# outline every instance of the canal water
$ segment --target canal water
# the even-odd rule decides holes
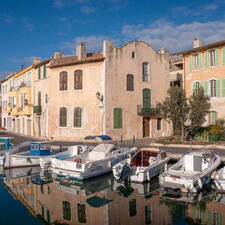
[[[158,181],[156,180],[149,184],[137,184],[125,185],[115,182],[112,175],[107,175],[100,178],[91,180],[82,184],[56,178],[53,182],[50,173],[40,173],[34,169],[26,169],[27,176],[17,177],[22,175],[21,171],[8,171],[5,178],[2,178],[0,184],[1,208],[0,225],[21,225],[51,224],[58,225],[80,224],[93,225],[193,225],[197,224],[220,225],[225,224],[225,195],[212,191],[208,191],[195,196],[173,196],[168,194],[164,194],[160,191]]]

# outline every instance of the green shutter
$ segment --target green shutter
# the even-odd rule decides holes
[[[209,54],[207,50],[205,53],[205,68],[207,68],[209,63],[208,64],[208,59],[209,57],[208,56]]]
[[[200,83],[201,87],[203,87],[205,95],[208,96],[208,82],[207,81],[203,81]]]
[[[143,94],[143,107],[151,106],[151,89],[146,88],[142,90]]]
[[[221,86],[222,91],[220,92],[222,92],[222,96],[220,97],[225,97],[225,79],[221,79],[222,87]]]
[[[193,64],[192,54],[190,57],[189,55],[189,72],[191,72],[193,67],[192,63]]]
[[[201,69],[202,67],[202,53],[199,53],[198,56],[198,69]]]
[[[220,93],[220,82],[221,84],[220,79],[219,79],[217,80],[216,81],[216,97],[220,97],[221,96]]]
[[[219,48],[215,49],[215,66],[218,66],[219,64],[219,49],[217,49]]]
[[[225,65],[225,46],[222,50],[222,64]]]
[[[192,94],[195,94],[196,92],[196,82],[194,82],[196,81],[192,82]]]
[[[122,109],[120,108],[114,108],[114,129],[117,129],[122,128]]]
[[[41,79],[41,67],[38,67],[38,79]]]
[[[46,78],[46,64],[44,64],[43,69],[43,78]]]

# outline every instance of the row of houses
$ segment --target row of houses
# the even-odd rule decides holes
[[[72,56],[64,56],[61,52],[56,52],[53,57],[43,61],[35,59],[32,65],[22,69],[18,72],[7,76],[2,82],[2,126],[8,130],[14,131],[21,134],[33,136],[43,137],[55,140],[81,140],[88,135],[95,135],[104,134],[109,135],[116,139],[120,138],[127,139],[149,137],[158,137],[171,135],[171,123],[162,118],[158,113],[156,106],[157,102],[161,102],[165,97],[170,84],[169,71],[169,57],[168,52],[162,49],[158,52],[153,49],[150,45],[141,41],[136,41],[130,42],[117,49],[110,41],[104,41],[102,52],[86,52],[85,42],[80,44],[76,47],[76,55]]]
[[[85,43],[80,43],[76,48],[76,56],[66,56],[62,53],[56,52],[53,57],[45,60],[35,59],[32,65],[22,69],[18,72],[9,75],[1,81],[2,97],[2,127],[21,134],[46,138],[56,140],[81,140],[88,135],[107,134],[117,140],[121,138],[125,139],[168,136],[172,134],[172,123],[162,118],[156,106],[158,102],[162,102],[166,96],[167,91],[171,84],[183,87],[188,98],[202,86],[211,100],[212,110],[207,118],[206,124],[214,124],[218,118],[225,118],[225,112],[223,108],[225,101],[225,41],[203,45],[199,39],[194,39],[192,49],[171,55],[164,49],[156,51],[147,43],[140,41],[133,41],[117,48],[110,41],[104,41],[101,52],[87,52]]]

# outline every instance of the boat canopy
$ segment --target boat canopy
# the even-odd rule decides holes
[[[102,144],[98,144],[90,153],[89,151],[89,157],[88,155],[89,160],[100,160],[105,158],[107,153],[112,151],[112,150],[116,147],[112,144],[100,143]]]
[[[112,138],[110,136],[106,135],[99,135],[95,136],[87,136],[86,135],[85,140],[90,140],[94,139],[99,138],[102,140],[112,140]]]

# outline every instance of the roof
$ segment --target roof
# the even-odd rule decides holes
[[[37,67],[38,69],[38,67],[43,65],[49,63],[51,59],[47,59],[42,61],[41,62],[34,65],[35,70]]]
[[[55,68],[65,66],[69,66],[79,64],[90,63],[95,62],[99,62],[104,60],[104,58],[103,53],[96,53],[92,54],[87,54],[87,57],[83,58],[84,59],[79,60],[77,56],[63,56],[59,58],[53,58],[50,63],[50,68]]]
[[[210,48],[219,47],[225,45],[225,40],[221,40],[223,41],[214,42],[206,45],[203,45],[199,47],[191,49],[176,53],[177,54],[184,54],[182,55],[190,54],[190,53],[202,51]]]

